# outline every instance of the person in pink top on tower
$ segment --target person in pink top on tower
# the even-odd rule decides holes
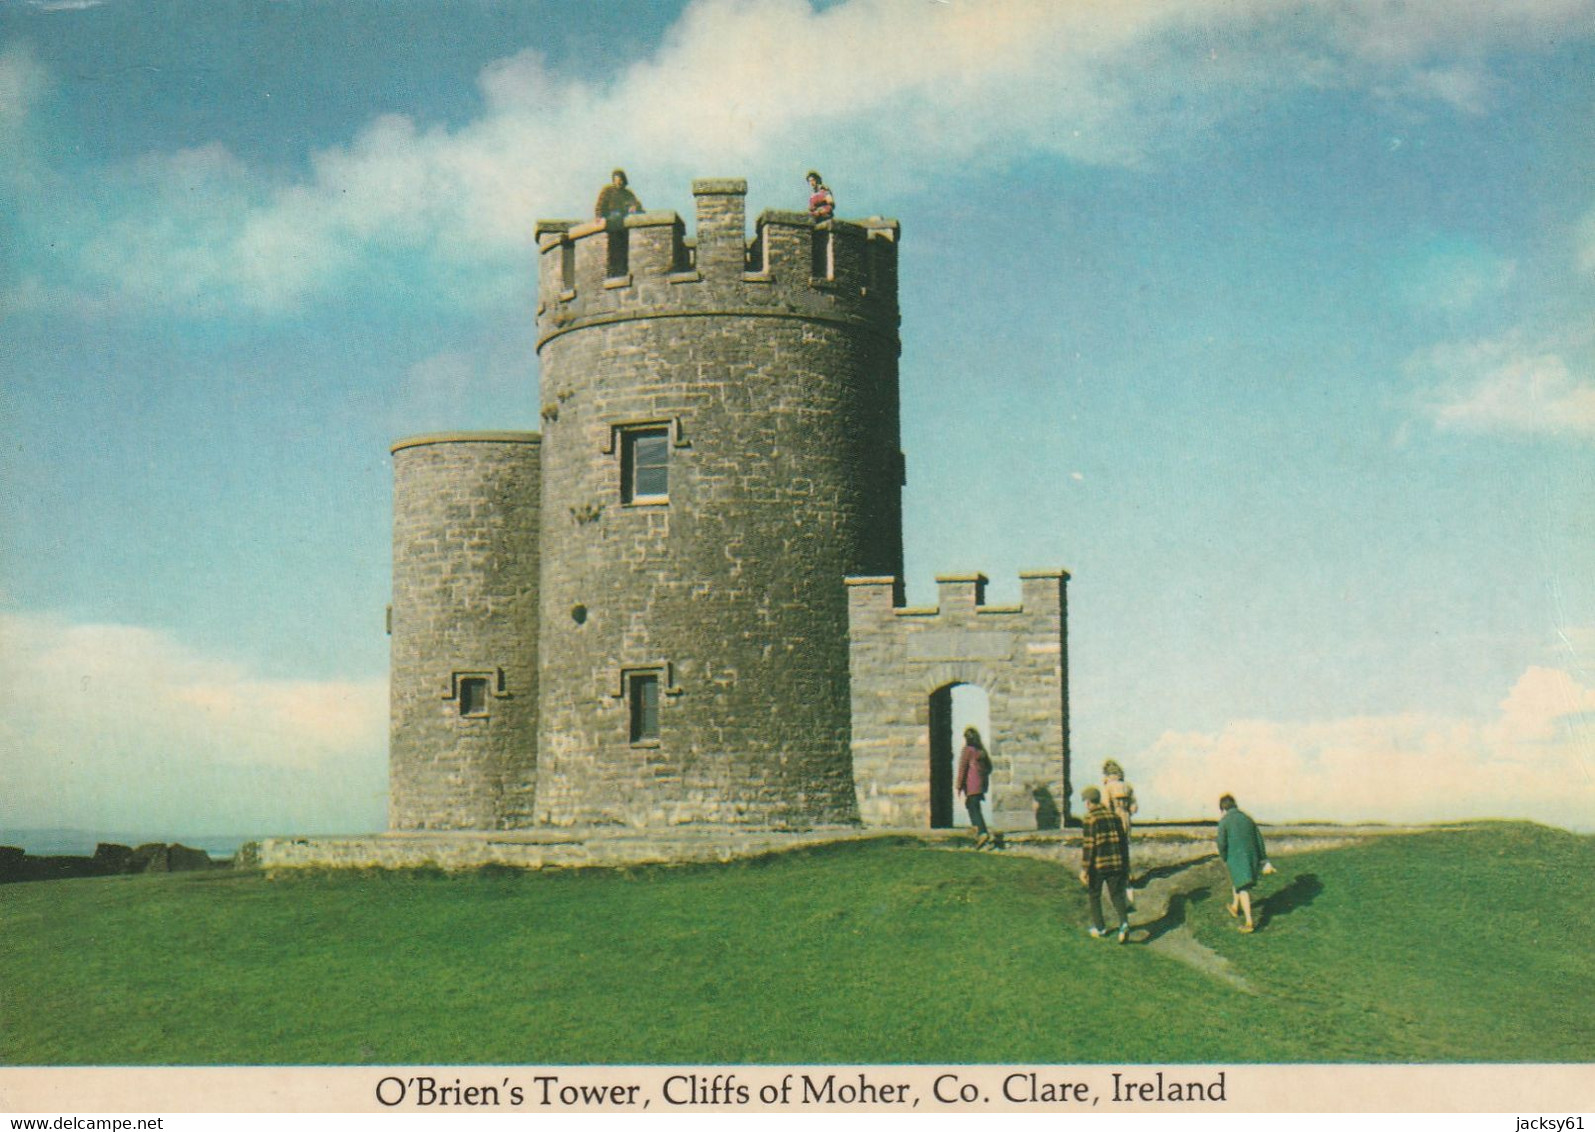
[[[992,762],[982,742],[978,729],[970,725],[964,732],[965,744],[961,755],[956,778],[958,793],[965,796],[966,808],[972,824],[978,833],[974,848],[979,849],[993,842],[982,813],[981,804],[988,789],[992,767]]]
[[[806,174],[811,193],[808,204],[808,212],[817,222],[829,220],[834,217],[835,203],[834,196],[817,171],[811,170]]]

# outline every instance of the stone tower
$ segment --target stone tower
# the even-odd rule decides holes
[[[656,825],[698,821],[785,826],[858,821],[851,761],[847,575],[902,576],[901,511],[895,221],[815,223],[803,213],[765,212],[747,241],[743,180],[695,181],[696,239],[673,212],[643,213],[611,233],[600,223],[540,223],[538,346],[542,374],[540,668],[535,810],[538,823]]]
[[[414,437],[395,444],[389,826],[395,830],[516,829],[538,826],[949,826],[955,823],[951,695],[961,684],[984,688],[991,709],[992,816],[1009,829],[1056,826],[1066,813],[1069,787],[1065,570],[1025,571],[1022,606],[987,605],[982,574],[940,577],[937,607],[903,604],[896,222],[813,221],[806,213],[763,212],[748,240],[742,180],[697,180],[694,236],[674,212],[636,214],[611,231],[598,221],[538,224],[541,433],[452,433]]]
[[[458,433],[416,437],[393,445],[395,475],[391,641],[390,828],[496,829],[525,824],[530,820],[537,734],[537,632],[539,445],[536,433]]]

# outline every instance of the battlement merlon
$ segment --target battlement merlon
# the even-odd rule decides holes
[[[888,218],[817,221],[805,212],[767,210],[758,215],[752,240],[745,233],[745,182],[740,180],[695,180],[696,238],[689,238],[682,218],[673,211],[642,212],[625,217],[616,235],[600,220],[539,220],[535,229],[540,261],[540,312],[559,325],[593,314],[637,306],[720,304],[734,301],[727,287],[742,291],[749,305],[767,305],[789,300],[869,319],[896,332],[899,224]],[[691,294],[697,282],[718,293],[715,300]],[[623,254],[612,254],[611,241],[617,237],[624,240]],[[654,284],[671,283],[670,293],[661,295]]]
[[[701,273],[731,272],[742,271],[747,263],[747,246],[745,240],[745,202],[747,182],[740,179],[698,179],[692,183],[696,214],[696,266]]]
[[[908,618],[973,616],[983,618],[1008,614],[1061,615],[1064,608],[1066,585],[1072,575],[1061,567],[1020,571],[1021,605],[996,606],[985,604],[985,588],[990,580],[982,573],[937,575],[938,603],[935,607],[895,606],[893,596],[896,579],[890,576],[855,576],[846,579],[851,617],[856,625],[861,618]]]

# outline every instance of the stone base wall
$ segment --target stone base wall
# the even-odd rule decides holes
[[[592,829],[489,832],[400,833],[360,836],[268,839],[243,846],[235,858],[234,867],[276,871],[345,868],[466,870],[485,867],[552,868],[609,867],[719,863],[842,842],[878,839],[911,839],[931,847],[968,851],[971,831],[877,830],[837,827],[801,832],[701,827],[664,834]],[[1213,824],[1208,823],[1139,830],[1133,839],[1132,860],[1136,871],[1197,861],[1213,856]],[[1264,826],[1271,857],[1342,847],[1375,836],[1418,832],[1420,827],[1317,826]],[[1002,842],[1007,854],[1055,861],[1074,872],[1079,862],[1079,831],[1040,831],[1007,835]]]
[[[354,837],[276,838],[250,844],[240,858],[251,866],[273,870],[344,868],[408,869],[431,868],[453,871],[493,866],[527,868],[613,867],[726,862],[853,837],[857,829],[831,829],[794,833],[776,830],[704,829],[657,834],[589,828],[496,833],[451,832],[446,834],[402,833]]]

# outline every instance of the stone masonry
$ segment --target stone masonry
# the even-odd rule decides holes
[[[1025,576],[1023,609],[978,608],[978,585],[943,591],[942,612],[901,610],[903,457],[899,449],[897,223],[887,220],[814,222],[806,213],[763,212],[747,240],[744,181],[696,180],[695,239],[675,212],[639,213],[612,232],[601,222],[541,221],[537,341],[541,370],[541,434],[485,433],[420,437],[396,443],[390,827],[396,830],[490,830],[567,827],[684,828],[696,825],[798,829],[835,825],[925,825],[937,819],[926,730],[939,695],[956,682],[980,683],[991,697],[998,817],[1036,824],[1035,792],[1050,793],[1053,815],[1066,797],[1062,571]]]
[[[937,696],[960,684],[978,685],[988,694],[992,734],[983,737],[994,762],[987,809],[996,829],[1058,828],[1069,792],[1067,750],[1069,732],[1066,685],[1066,571],[1052,570],[1021,573],[1021,606],[991,606],[984,603],[985,575],[938,576],[938,607],[893,607],[891,577],[848,578],[850,605],[853,769],[861,817],[867,825],[910,827],[951,824],[934,813],[933,793],[942,793],[944,811],[952,806],[952,777],[961,736],[939,736],[930,724]]]
[[[444,828],[509,828],[529,821],[535,770],[537,707],[537,635],[539,437],[522,432],[421,436],[395,444],[394,567],[391,619],[390,827],[397,829]],[[486,683],[483,712],[461,713],[461,681],[473,678]]]

